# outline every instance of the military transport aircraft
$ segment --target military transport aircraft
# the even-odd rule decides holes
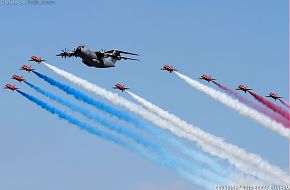
[[[77,48],[70,52],[65,49],[59,54],[56,55],[63,57],[61,58],[79,57],[81,58],[83,63],[88,66],[91,67],[103,68],[114,67],[115,67],[116,60],[117,61],[124,59],[125,60],[135,60],[139,61],[138,59],[129,57],[122,56],[121,54],[126,54],[130,55],[139,56],[138,54],[134,53],[127,52],[115,49],[114,50],[104,51],[93,51],[84,45],[81,45],[77,47]]]

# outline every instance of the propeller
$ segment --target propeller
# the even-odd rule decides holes
[[[63,51],[61,53],[56,55],[57,56],[61,56],[61,57],[66,59],[67,57],[76,56],[75,53],[76,50],[74,48],[74,51],[70,52],[69,50],[65,48],[65,49],[60,51]]]

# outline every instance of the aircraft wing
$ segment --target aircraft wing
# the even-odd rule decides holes
[[[121,59],[128,60],[132,60],[141,61],[138,59],[127,57],[120,56]]]
[[[114,49],[116,50],[111,50],[104,52],[107,53],[113,53],[114,52],[126,54],[139,56],[139,55],[135,53],[127,52],[119,50]]]

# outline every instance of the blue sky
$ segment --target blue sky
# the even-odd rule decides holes
[[[42,82],[36,76],[17,70],[23,64],[30,64],[38,70],[55,78],[62,80],[43,66],[28,62],[29,57],[35,54],[44,58],[50,63],[109,89],[117,82],[124,83],[134,92],[206,131],[222,137],[229,142],[259,155],[285,170],[288,170],[288,140],[282,137],[191,88],[173,74],[159,71],[163,64],[174,65],[180,72],[196,79],[204,73],[210,74],[229,87],[234,88],[241,83],[248,85],[261,95],[265,95],[271,91],[277,92],[288,100],[288,2],[284,0],[279,1],[261,0],[250,1],[210,0],[196,1],[177,0],[163,1],[135,1],[131,0],[91,1],[64,1],[56,0],[55,5],[48,6],[16,5],[0,5],[1,27],[1,61],[0,80],[3,85],[9,82],[16,84],[25,92],[36,94],[26,86],[10,80],[11,74],[21,74],[31,82],[68,98],[64,94]],[[1,104],[0,151],[0,189],[12,190],[17,189],[29,190],[38,189],[101,189],[114,190],[120,188],[130,190],[156,189],[183,190],[193,189],[195,186],[168,169],[159,166],[133,153],[80,131],[44,111],[27,101],[17,93],[1,90],[0,94]],[[62,49],[67,48],[71,49],[80,44],[85,44],[95,50],[115,48],[140,53],[140,62],[121,61],[112,69],[87,68],[79,59],[62,59],[55,56]],[[127,93],[120,94],[128,98]],[[246,97],[251,98],[247,93]]]

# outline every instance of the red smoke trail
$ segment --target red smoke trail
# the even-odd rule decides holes
[[[283,100],[279,99],[280,102],[287,107],[290,108],[290,104],[287,102]]]
[[[289,120],[289,113],[285,110],[279,106],[276,105],[262,97],[257,94],[254,93],[249,91],[249,92],[253,97],[264,105],[271,109],[275,112],[278,113],[288,120]]]
[[[262,113],[267,116],[273,119],[279,123],[284,124],[282,125],[288,128],[289,125],[288,120],[287,120],[283,117],[282,116],[275,113],[270,110],[267,109],[261,106],[256,104],[257,103],[252,102],[240,95],[236,92],[221,84],[215,81],[211,81],[215,84],[220,88],[233,97],[237,98],[239,101],[249,106],[254,109],[255,109],[261,113]]]

